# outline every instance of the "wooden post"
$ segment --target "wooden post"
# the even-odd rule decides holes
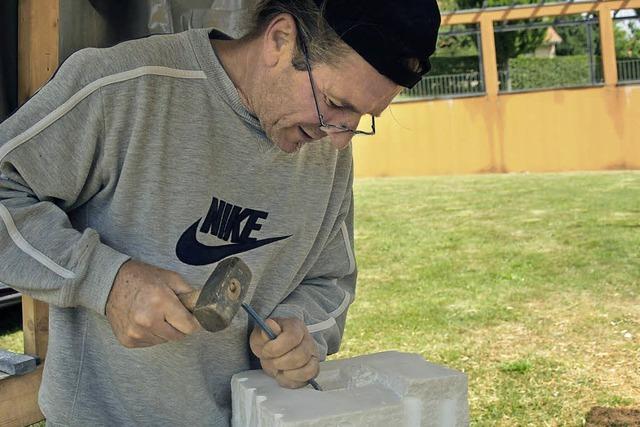
[[[481,39],[481,44],[483,63],[483,67],[485,82],[485,89],[487,94],[490,98],[497,96],[499,90],[497,65],[493,21],[491,17],[487,16],[480,19]]]
[[[59,55],[59,0],[20,0],[18,10],[19,19],[18,30],[18,92],[19,104],[23,103],[48,81],[57,68]],[[29,297],[23,295],[22,300],[24,340],[24,351],[29,354],[36,355],[45,360],[48,338],[48,308],[46,304],[36,301]]]
[[[18,6],[18,100],[21,105],[48,81],[57,68],[59,57],[59,0],[20,0]],[[45,418],[38,407],[37,398],[42,376],[43,367],[42,363],[36,370],[28,374],[0,379],[0,427],[23,427],[37,422]],[[22,299],[24,342],[24,353],[39,356],[43,362],[46,355],[48,339],[48,305],[23,295]]]
[[[616,86],[618,82],[617,69],[613,23],[610,6],[606,3],[601,3],[598,7],[598,11],[600,35],[602,57],[602,61],[604,76],[604,80],[605,86]]]

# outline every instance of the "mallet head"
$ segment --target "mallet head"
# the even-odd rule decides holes
[[[239,258],[231,257],[220,262],[201,289],[191,293],[178,295],[180,299],[187,309],[193,313],[203,328],[211,332],[216,332],[229,326],[240,307],[251,281],[252,274],[248,266]]]

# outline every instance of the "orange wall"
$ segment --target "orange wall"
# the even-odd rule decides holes
[[[489,172],[534,172],[613,169],[640,169],[640,85],[542,91],[516,94],[398,103],[393,104],[376,123],[377,134],[372,137],[356,137],[353,144],[356,169],[356,176],[400,176]]]

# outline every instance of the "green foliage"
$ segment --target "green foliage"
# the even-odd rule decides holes
[[[509,77],[511,81],[511,90],[518,90],[535,88],[556,87],[587,85],[591,84],[589,58],[586,54],[551,58],[520,57],[508,60],[509,72]],[[596,67],[596,77],[602,74],[598,71],[601,62],[598,58],[594,58],[594,64]]]
[[[461,74],[466,73],[479,72],[480,65],[478,56],[463,56],[451,57],[437,56],[431,58],[432,69],[429,76],[436,75]]]
[[[515,360],[517,361],[503,363],[499,367],[500,371],[507,373],[515,373],[522,374],[528,372],[532,368],[532,364],[527,360]]]
[[[477,37],[474,35],[439,35],[435,56],[453,57],[464,56],[478,56],[478,52]],[[447,28],[448,32],[452,30],[452,28]]]
[[[574,26],[565,26],[554,28],[564,41],[556,46],[556,54],[559,56],[581,55],[589,53],[588,42],[590,32],[591,35],[592,50],[594,55],[601,55],[599,30],[597,25],[591,25],[590,30],[586,24],[578,24]],[[568,20],[583,21],[583,18],[579,15],[562,17],[563,20]]]

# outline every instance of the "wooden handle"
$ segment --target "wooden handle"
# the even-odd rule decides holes
[[[194,311],[196,304],[202,290],[196,290],[187,293],[177,294],[177,295],[181,302],[190,312]]]

